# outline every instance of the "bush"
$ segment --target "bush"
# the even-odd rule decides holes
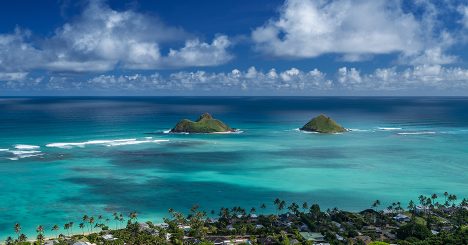
[[[417,223],[412,222],[402,226],[397,230],[397,234],[396,234],[398,239],[404,240],[410,237],[414,237],[418,239],[423,240],[432,235],[431,231],[425,226]]]

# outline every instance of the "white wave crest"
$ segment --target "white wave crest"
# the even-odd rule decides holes
[[[422,132],[406,132],[396,133],[399,135],[421,135],[436,134],[436,132],[432,131],[426,131]]]
[[[12,151],[8,151],[13,154],[16,157],[8,158],[11,160],[16,160],[24,158],[34,157],[43,155],[44,154],[40,151],[36,150],[10,150]]]
[[[57,143],[51,143],[46,145],[46,147],[56,148],[69,149],[73,148],[74,147],[78,147],[82,148],[88,145],[101,145],[110,147],[113,146],[134,145],[138,144],[149,143],[155,143],[166,142],[170,140],[155,140],[151,137],[144,137],[146,138],[140,140],[136,139],[128,139],[106,140],[93,140],[82,142]]]
[[[373,130],[363,129],[347,129],[348,131],[355,132],[373,132]]]
[[[397,130],[402,130],[402,128],[400,127],[376,127],[380,130],[388,131]]]
[[[31,145],[20,144],[13,146],[16,148],[14,149],[23,150],[28,150],[39,149],[40,147],[41,146]]]
[[[0,149],[0,152],[5,152],[9,151],[9,149]]]

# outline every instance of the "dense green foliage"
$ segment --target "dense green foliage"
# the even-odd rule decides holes
[[[257,208],[253,207],[248,210],[241,207],[221,208],[218,213],[213,210],[208,214],[195,205],[186,214],[169,208],[169,215],[162,224],[138,223],[137,212],[131,212],[126,220],[121,213],[113,213],[113,220],[102,215],[96,216],[84,215],[78,226],[81,230],[80,234],[73,235],[73,222],[64,223],[63,230],[67,235],[59,234],[61,228],[57,225],[46,228],[39,224],[37,228],[36,242],[27,242],[20,224],[15,224],[11,232],[16,235],[6,238],[6,244],[19,244],[23,245],[40,244],[52,238],[45,238],[46,231],[52,232],[56,245],[70,245],[77,241],[84,241],[96,244],[110,245],[157,244],[211,244],[236,240],[235,244],[316,244],[324,241],[334,245],[357,244],[388,245],[386,244],[417,245],[440,245],[444,244],[463,245],[468,244],[468,202],[465,198],[457,205],[457,196],[446,193],[444,205],[437,202],[437,195],[419,197],[420,207],[418,211],[413,200],[409,202],[407,211],[402,207],[400,202],[394,203],[383,210],[378,210],[380,200],[373,201],[372,208],[357,213],[340,210],[336,208],[323,211],[318,204],[309,204],[305,202],[300,205],[293,202],[289,204],[277,197],[272,204],[276,210],[276,214],[257,214]],[[267,204],[262,204],[258,208],[265,210]],[[404,215],[407,220],[397,220]],[[108,229],[115,226],[113,230]]]
[[[229,132],[234,130],[219,120],[213,118],[209,113],[203,113],[196,122],[186,119],[182,120],[170,131],[176,133],[208,133],[225,132]]]
[[[338,124],[332,119],[322,114],[316,117],[311,120],[301,128],[301,130],[308,131],[323,133],[337,133],[344,132],[347,130]]]
[[[404,240],[410,237],[413,237],[419,239],[425,239],[425,238],[430,236],[431,235],[431,231],[425,226],[414,222],[410,222],[410,223],[404,225],[400,227],[397,231],[397,238],[400,239]]]

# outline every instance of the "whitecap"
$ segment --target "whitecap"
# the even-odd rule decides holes
[[[33,145],[17,144],[19,145],[15,145],[14,147],[19,150],[29,150],[38,149],[41,147],[39,146]]]
[[[21,158],[26,158],[40,156],[44,154],[40,151],[34,150],[12,150],[8,152],[13,153],[11,154],[15,155],[14,160],[23,159]],[[10,160],[13,160],[13,159],[10,158]]]
[[[400,127],[378,127],[379,130],[389,131],[396,130],[402,130],[402,128]]]
[[[140,140],[134,138],[132,139],[127,139],[105,140],[93,140],[82,142],[57,143],[52,143],[45,145],[48,147],[67,149],[70,149],[74,147],[78,147],[82,148],[88,145],[101,145],[110,147],[111,146],[116,146],[131,145],[147,143],[157,143],[169,141],[170,140],[153,140],[152,137],[145,137],[144,139]]]
[[[0,152],[4,152],[9,151],[9,149],[0,149]]]
[[[355,132],[370,132],[373,130],[363,129],[347,129],[348,131]]]
[[[399,135],[421,135],[436,134],[436,132],[432,131],[426,131],[422,132],[408,132],[396,133]]]
[[[170,133],[171,131],[171,129],[167,129],[169,130],[164,130],[163,133],[166,134]]]

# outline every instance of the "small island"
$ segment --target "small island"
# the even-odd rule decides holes
[[[301,128],[300,129],[300,130],[312,132],[325,133],[337,133],[346,132],[347,130],[332,119],[329,117],[325,115],[321,114],[311,120]]]
[[[213,118],[209,113],[203,113],[196,121],[192,121],[187,119],[184,119],[178,122],[175,127],[171,129],[170,133],[222,133],[235,132],[235,129],[231,128],[227,125],[221,121]]]

